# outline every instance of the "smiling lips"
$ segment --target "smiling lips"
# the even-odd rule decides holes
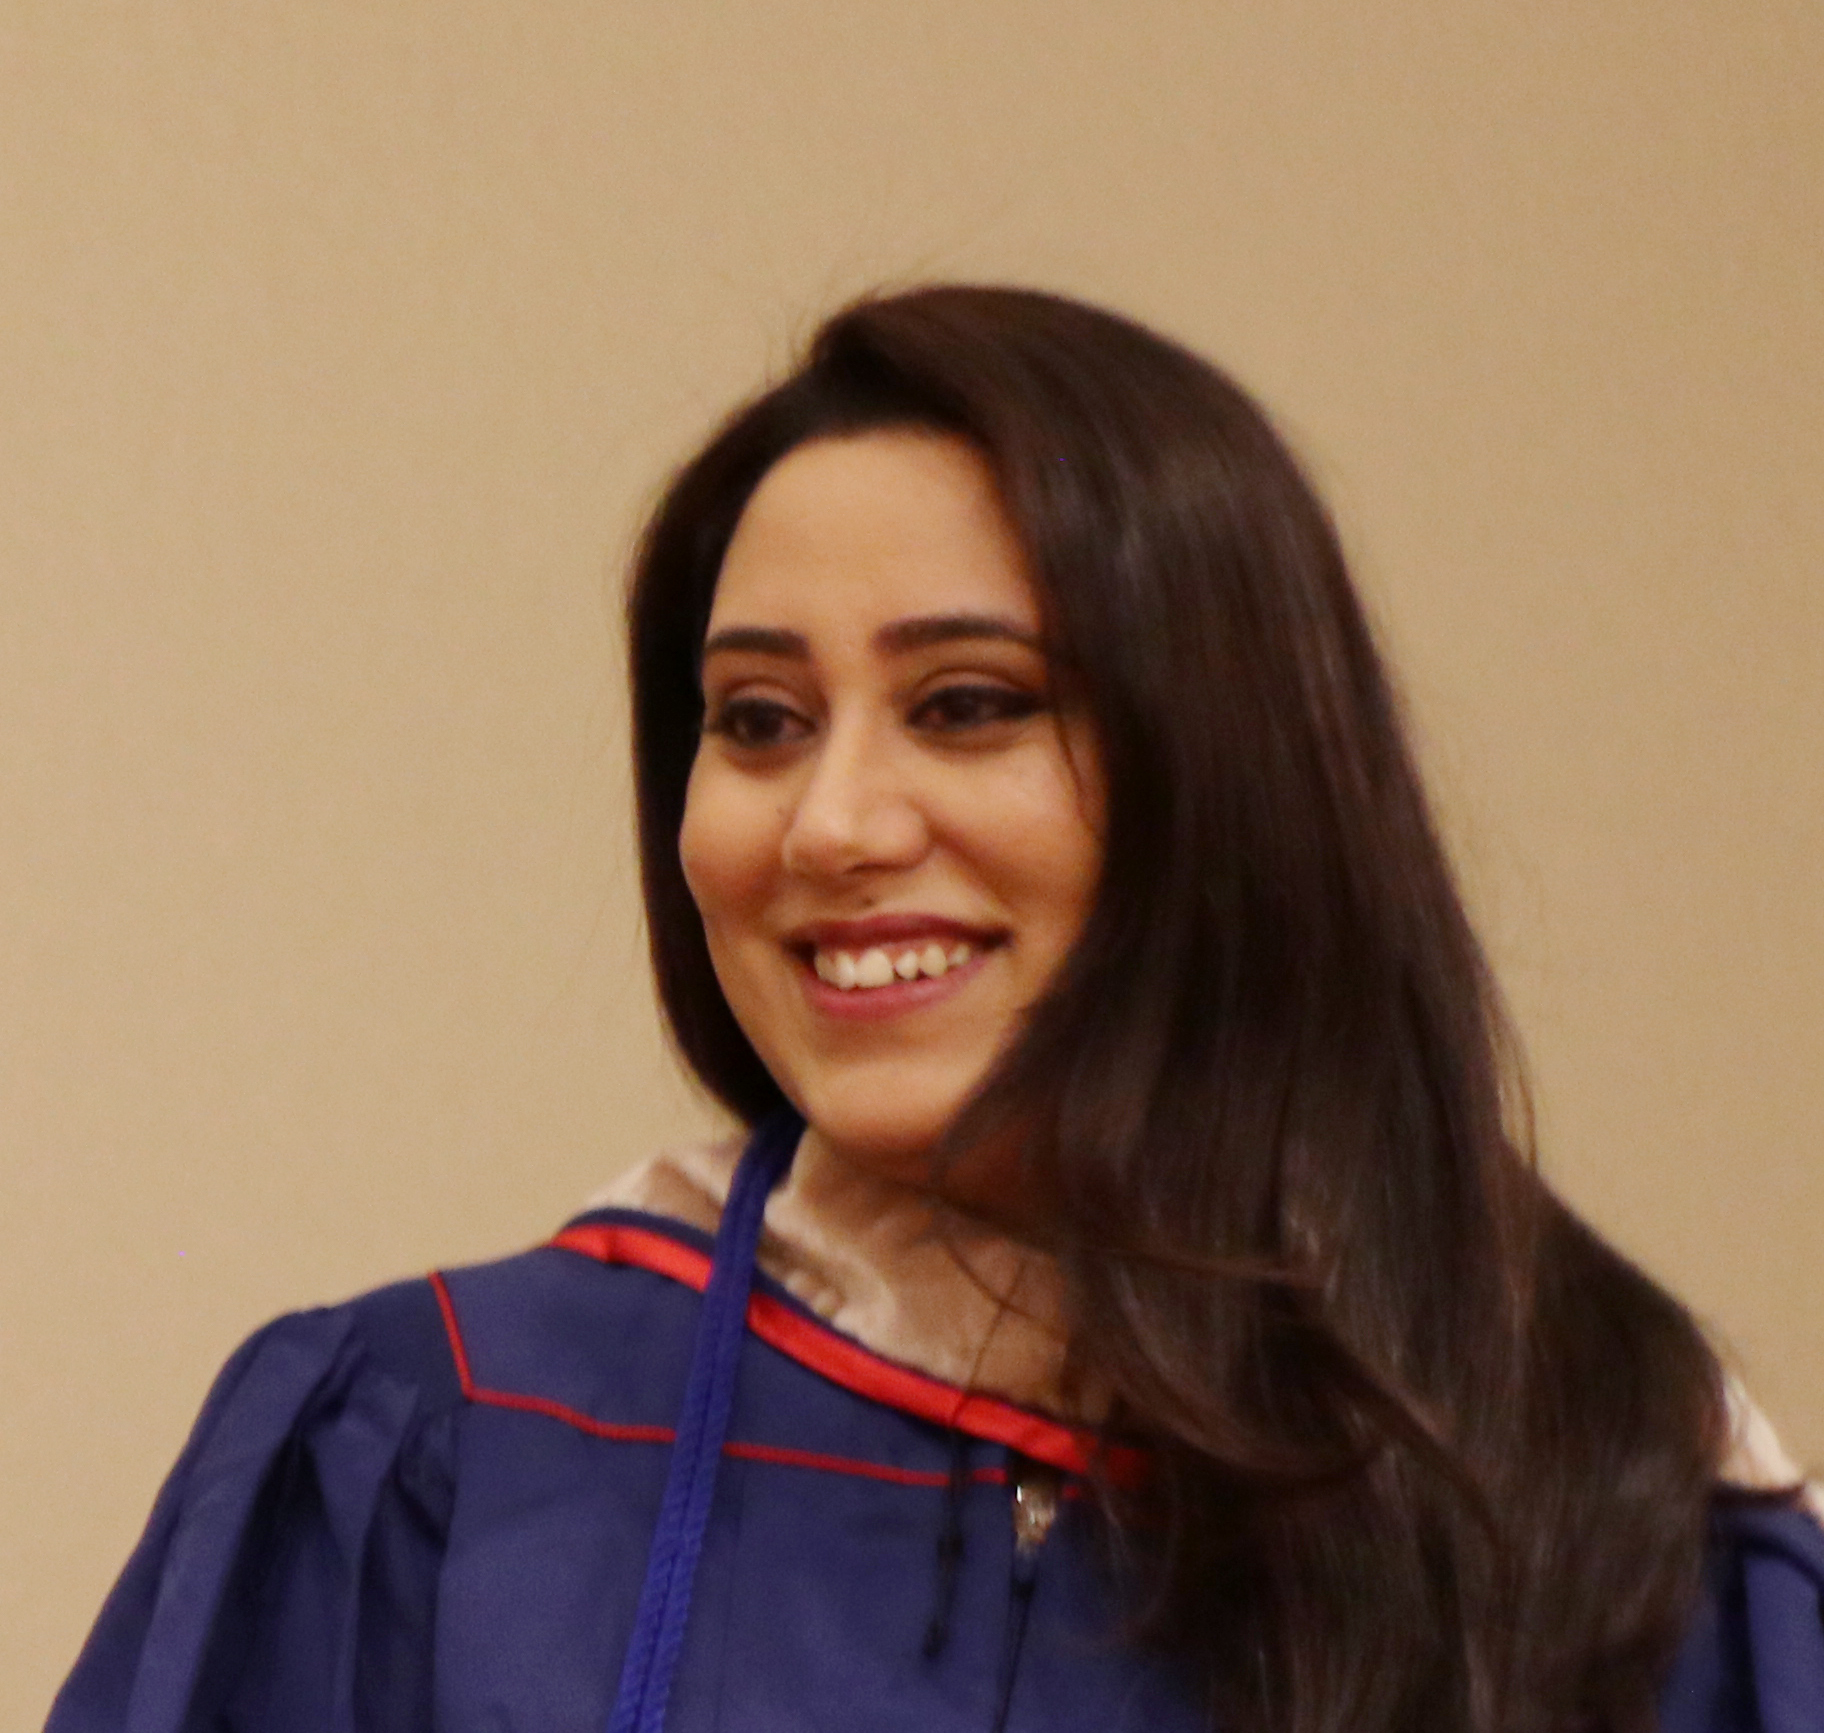
[[[943,977],[964,975],[1003,936],[934,916],[903,914],[809,925],[792,936],[790,947],[808,968],[812,997],[830,1010],[858,1009],[864,1001],[884,1011],[894,1005],[912,1006],[945,996]]]
[[[947,944],[934,939],[921,946],[871,947],[857,953],[853,950],[818,947],[813,954],[812,966],[819,979],[843,991],[871,990],[923,978],[939,978],[953,968],[961,968],[975,955],[976,947],[965,940]]]

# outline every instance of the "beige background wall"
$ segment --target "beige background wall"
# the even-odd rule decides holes
[[[836,299],[883,275],[1016,279],[1112,301],[1223,359],[1274,406],[1328,488],[1406,677],[1438,789],[1535,1061],[1548,1165],[1569,1194],[1710,1318],[1802,1455],[1824,1458],[1824,930],[1817,863],[1824,854],[1824,12],[1807,0],[1305,1],[822,0],[273,5],[0,0],[0,1550],[0,1725],[34,1726],[131,1540],[216,1363],[273,1311],[533,1241],[618,1165],[704,1121],[656,1039],[633,891],[613,587],[628,533],[667,465]]]

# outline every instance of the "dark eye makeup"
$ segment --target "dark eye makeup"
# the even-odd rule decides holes
[[[705,718],[702,732],[723,737],[734,747],[749,750],[763,750],[799,737],[808,725],[789,707],[776,701],[752,696],[736,696],[724,702]]]
[[[959,683],[938,688],[921,699],[910,715],[915,725],[933,732],[948,733],[1028,718],[1044,708],[1044,699],[1032,692],[1000,685]]]
[[[1028,718],[1047,708],[1045,697],[1019,688],[976,682],[944,685],[923,695],[911,709],[907,720],[917,731],[944,736],[957,736]],[[814,726],[790,706],[770,698],[737,695],[711,707],[703,723],[703,733],[722,737],[738,750],[763,751],[799,740]]]

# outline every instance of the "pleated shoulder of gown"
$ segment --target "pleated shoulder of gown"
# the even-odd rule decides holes
[[[463,1397],[433,1289],[423,1279],[381,1289],[343,1305],[282,1316],[251,1336],[224,1365],[154,1506],[148,1524],[53,1707],[46,1733],[180,1733],[193,1728],[258,1728],[263,1733],[382,1727],[406,1732],[431,1726],[431,1641],[437,1585],[453,1490],[452,1428]]]

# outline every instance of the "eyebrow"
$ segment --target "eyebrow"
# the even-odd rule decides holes
[[[1042,653],[1043,645],[1040,635],[1002,616],[970,614],[951,614],[903,619],[886,624],[874,634],[873,646],[882,653],[899,654],[944,643],[968,640],[1010,641]],[[801,661],[811,659],[808,639],[801,633],[776,628],[732,626],[711,634],[702,648],[701,661],[721,652],[749,652]]]

